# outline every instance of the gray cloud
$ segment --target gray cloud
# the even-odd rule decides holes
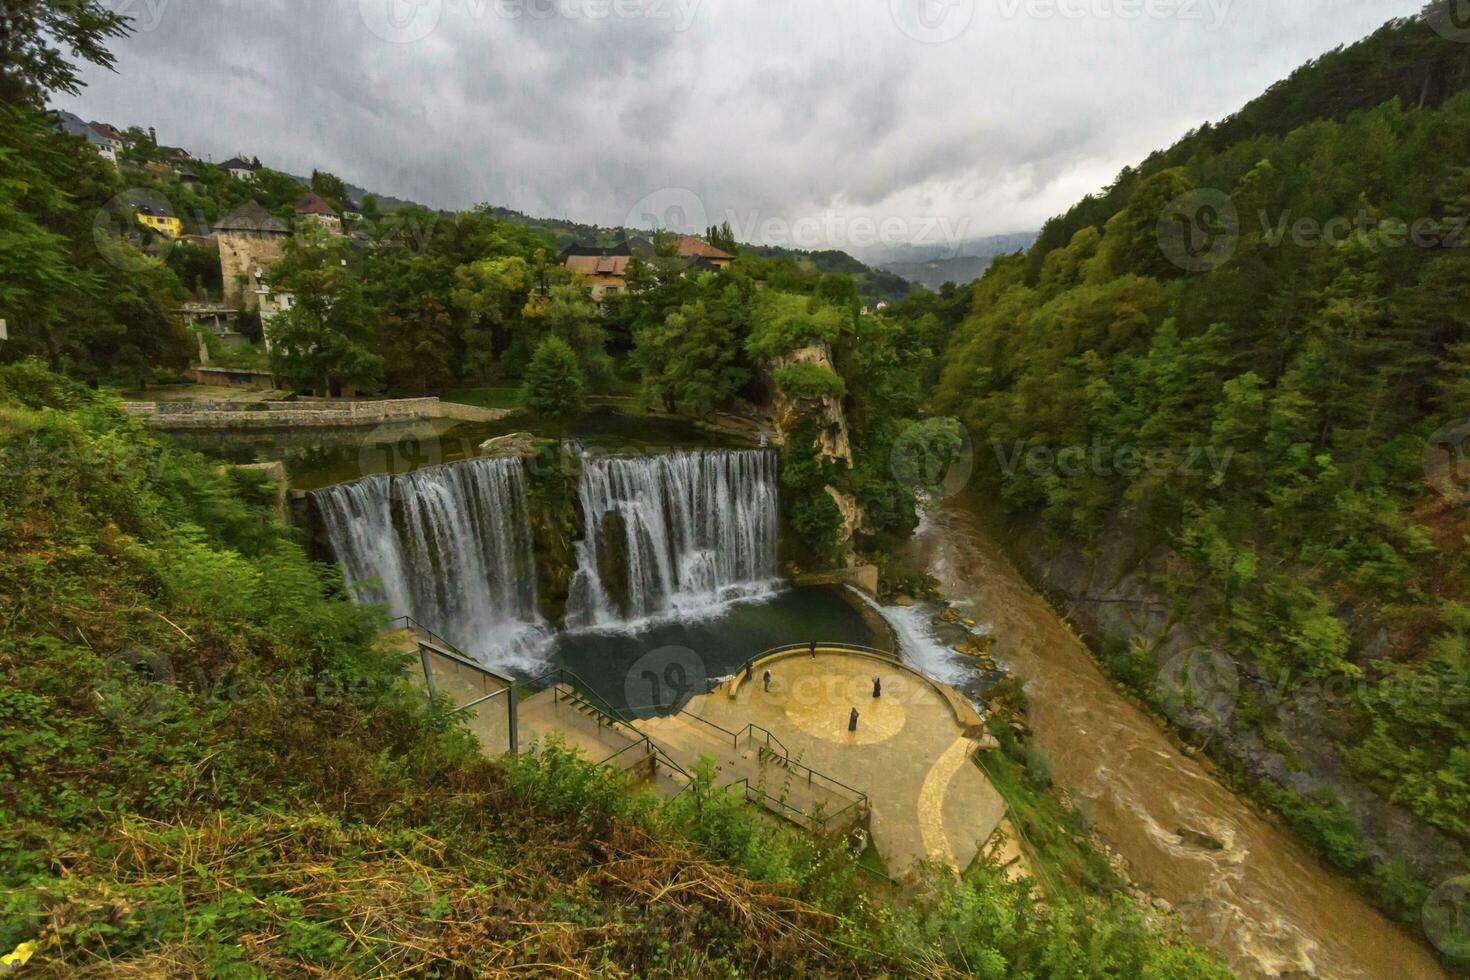
[[[105,0],[138,18],[140,31],[116,46],[119,73],[87,71],[88,89],[59,106],[114,124],[156,126],[161,140],[219,160],[242,151],[293,173],[327,168],[360,185],[439,207],[462,208],[484,200],[538,214],[616,225],[636,202],[661,188],[692,188],[712,221],[732,215],[737,229],[821,216],[825,240],[801,243],[862,249],[849,232],[853,221],[897,219],[913,230],[939,216],[973,236],[1032,228],[1200,122],[1225,115],[1305,60],[1419,8],[1421,0],[1335,0],[1331,16],[1306,0],[1204,0],[1158,18],[1121,18],[1119,0],[1059,0],[1073,18],[1030,0],[802,0],[161,0]]]

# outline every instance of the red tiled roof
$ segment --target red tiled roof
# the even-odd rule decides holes
[[[297,214],[314,214],[337,218],[337,214],[326,201],[316,194],[308,194],[299,201],[295,208]]]
[[[566,258],[566,268],[587,275],[605,275],[619,277],[624,276],[630,256],[585,256],[573,255]]]
[[[683,236],[677,241],[677,253],[681,258],[700,257],[714,259],[732,259],[736,256],[714,247],[696,236]]]

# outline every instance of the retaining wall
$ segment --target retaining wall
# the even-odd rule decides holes
[[[273,429],[334,426],[369,426],[386,422],[437,419],[477,422],[495,421],[513,414],[513,410],[484,408],[445,402],[436,397],[406,399],[360,400],[325,399],[260,402],[199,401],[175,402],[124,402],[121,407],[127,414],[143,419],[151,426],[163,429]]]

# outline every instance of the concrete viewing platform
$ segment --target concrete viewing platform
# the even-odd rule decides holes
[[[814,657],[807,647],[776,652],[753,662],[750,682],[741,673],[711,693],[692,700],[685,711],[722,726],[754,724],[769,730],[803,763],[864,792],[870,800],[872,840],[892,870],[900,873],[919,860],[932,860],[960,869],[968,865],[1000,824],[1007,810],[1003,798],[971,760],[984,724],[967,702],[951,689],[890,658],[845,647],[819,645]],[[847,730],[853,707],[860,713],[856,731]],[[873,678],[881,681],[881,697],[873,697]],[[763,674],[771,672],[770,691],[764,689]]]
[[[961,695],[889,656],[839,644],[781,649],[755,660],[750,669],[689,702],[679,713],[632,722],[619,717],[564,679],[518,702],[512,685],[409,628],[385,637],[391,646],[420,653],[419,682],[468,712],[467,726],[490,756],[521,750],[533,740],[555,734],[594,763],[611,765],[666,797],[681,791],[703,758],[713,761],[715,785],[737,787],[748,801],[819,835],[845,833],[866,822],[875,846],[893,873],[901,874],[922,860],[964,869],[1006,818],[1006,803],[972,760],[985,724]],[[853,708],[859,713],[855,730],[848,729]],[[874,697],[874,678],[880,682],[880,696]]]

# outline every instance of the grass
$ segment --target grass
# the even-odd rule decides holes
[[[510,409],[519,408],[521,404],[520,388],[516,387],[481,387],[447,390],[440,394],[441,400],[449,402],[484,408],[501,409]]]

